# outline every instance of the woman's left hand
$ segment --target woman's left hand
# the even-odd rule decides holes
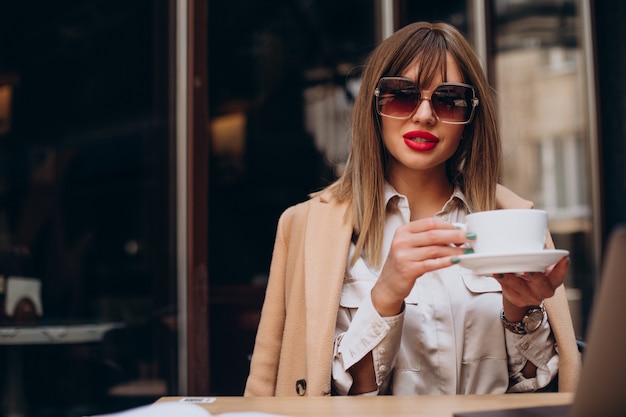
[[[492,275],[501,283],[503,294],[503,302],[506,316],[509,321],[518,321],[522,318],[529,306],[537,306],[545,299],[553,296],[556,289],[563,283],[566,273],[569,268],[569,257],[565,257],[544,272],[530,272],[522,274],[511,273],[497,274]]]

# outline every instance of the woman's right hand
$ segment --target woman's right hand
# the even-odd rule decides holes
[[[447,222],[436,218],[426,218],[407,223],[396,230],[391,245],[388,256],[384,264],[380,275],[371,292],[373,305],[382,316],[391,316],[399,314],[402,310],[404,301],[413,287],[416,280],[425,273],[450,266],[459,261],[456,257],[464,253],[464,249],[458,246],[470,241],[475,237]]]

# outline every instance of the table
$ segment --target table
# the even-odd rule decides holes
[[[4,345],[65,344],[91,343],[101,341],[105,333],[113,329],[123,327],[123,323],[69,323],[65,324],[59,323],[15,326],[17,325],[0,325],[0,345]]]
[[[156,402],[177,401],[192,401],[208,410],[212,414],[231,412],[255,411],[294,417],[333,417],[337,416],[374,417],[452,417],[454,412],[467,411],[478,411],[535,406],[572,404],[574,397],[572,393],[524,393],[526,394],[434,396],[397,396],[355,397],[190,397],[170,396],[161,398]]]
[[[22,390],[22,363],[20,346],[31,345],[72,344],[100,342],[108,331],[116,328],[123,327],[122,323],[107,322],[103,323],[77,323],[73,322],[67,323],[50,322],[33,325],[0,325],[0,345],[7,345],[8,347],[5,359],[7,370],[5,377],[4,391],[2,394],[4,398],[3,411],[5,417],[22,417],[25,407]]]

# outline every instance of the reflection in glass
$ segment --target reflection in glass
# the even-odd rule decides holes
[[[209,123],[210,127],[209,184],[209,235],[210,333],[211,389],[215,394],[239,395],[243,392],[270,264],[278,217],[289,206],[307,199],[309,193],[316,191],[333,180],[347,157],[352,99],[358,87],[359,67],[375,43],[374,1],[350,0],[341,1],[323,0],[313,2],[229,0],[209,2]]]
[[[170,84],[168,3],[164,0],[111,1],[75,0],[58,2],[4,2],[0,16],[0,282],[0,301],[27,293],[37,315],[0,313],[0,333],[12,336],[0,338],[0,415],[90,415],[150,402],[164,394],[176,392],[177,324],[176,292],[172,291],[174,258],[170,248],[172,240],[169,135],[170,130],[169,99]],[[36,283],[16,296],[10,284],[23,281]]]
[[[580,336],[583,332],[580,289],[592,269],[593,259],[589,258],[591,219],[588,174],[584,151],[590,139],[586,104],[585,71],[585,54],[580,37],[582,23],[576,1],[523,1],[497,0],[493,2],[495,14],[494,40],[496,52],[494,56],[495,82],[503,142],[503,183],[518,193],[535,202],[536,207],[549,211],[551,229],[557,248],[570,250],[573,263],[566,281],[576,332]]]

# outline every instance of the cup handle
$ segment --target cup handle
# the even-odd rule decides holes
[[[457,229],[467,231],[467,225],[464,223],[453,222],[452,225]]]
[[[464,223],[453,222],[452,225],[458,230],[462,230],[467,232],[468,229],[466,224]],[[471,248],[472,245],[467,243],[460,246],[460,247],[464,247]],[[452,247],[458,248],[459,246],[453,244],[448,245]]]

